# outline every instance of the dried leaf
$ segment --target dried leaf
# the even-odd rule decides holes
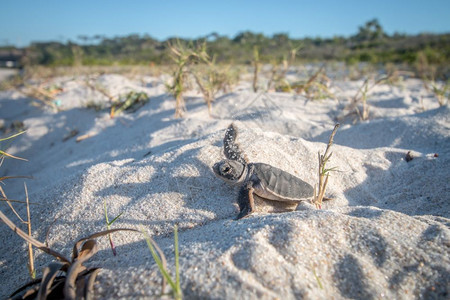
[[[87,269],[82,264],[96,253],[98,249],[97,242],[91,239],[86,241],[83,245],[78,257],[77,255],[74,260],[68,271],[64,287],[64,295],[65,299],[74,300],[77,298],[77,294],[76,283],[78,276],[81,272],[85,271]]]
[[[37,298],[39,300],[46,300],[51,291],[51,287],[58,273],[63,268],[64,264],[57,262],[53,262],[48,265],[48,266],[44,268],[43,275],[40,286],[39,292]]]
[[[85,287],[85,292],[84,296],[86,300],[92,300],[94,299],[93,294],[93,290],[95,281],[98,274],[101,270],[100,268],[97,268],[93,270],[92,273],[88,275],[87,281]]]
[[[38,278],[24,285],[12,293],[9,297],[9,299],[13,300],[18,299],[25,299],[30,296],[30,299],[34,299],[36,296],[38,292],[42,278]],[[27,290],[26,291],[27,288],[31,288]]]
[[[82,238],[76,242],[73,248],[72,259],[73,262],[74,260],[74,259],[78,257],[79,254],[78,249],[82,243],[83,242],[90,239],[94,239],[114,232],[121,231],[128,231],[139,232],[139,231],[134,229],[128,228],[118,228],[116,229],[112,229],[99,232],[93,234],[87,237],[83,238]]]

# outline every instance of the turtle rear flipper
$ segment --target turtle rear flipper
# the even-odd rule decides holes
[[[223,138],[224,148],[224,154],[226,158],[230,160],[234,160],[242,163],[243,164],[247,164],[247,159],[246,157],[240,149],[238,144],[236,141],[237,134],[237,130],[236,126],[232,123],[228,127],[225,133],[224,140]]]

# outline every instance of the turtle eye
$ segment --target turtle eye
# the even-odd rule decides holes
[[[226,166],[223,170],[224,173],[228,173],[229,172],[231,168],[228,166]]]

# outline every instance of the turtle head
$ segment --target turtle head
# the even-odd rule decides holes
[[[217,163],[213,165],[213,170],[216,176],[231,184],[239,184],[245,179],[246,175],[246,165],[238,161],[226,159]]]

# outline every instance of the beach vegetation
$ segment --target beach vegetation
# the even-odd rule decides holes
[[[269,79],[267,85],[267,91],[269,91],[276,86],[282,86],[286,81],[287,83],[286,76],[289,69],[295,62],[298,53],[301,48],[301,44],[300,46],[290,48],[288,55],[284,54],[282,57],[281,61],[274,59],[270,62],[271,68]]]
[[[176,225],[174,228],[174,242],[175,264],[175,279],[170,275],[167,266],[166,259],[163,253],[156,243],[147,233],[144,228],[142,231],[146,240],[147,244],[152,256],[158,267],[163,277],[162,284],[162,295],[166,294],[165,293],[165,288],[166,282],[170,285],[171,289],[171,294],[174,299],[178,300],[182,300],[182,292],[180,282],[179,260],[178,237],[178,230]]]
[[[442,83],[434,82],[436,81],[431,81],[429,82],[429,86],[431,86],[431,89],[436,98],[437,99],[440,106],[444,106],[448,104],[449,103],[450,95],[450,80],[447,81]]]
[[[175,69],[172,74],[172,81],[173,82],[166,84],[167,91],[175,98],[175,117],[177,118],[182,117],[186,110],[184,97],[184,93],[188,90],[189,81],[188,83],[189,66],[198,62],[204,62],[209,60],[209,57],[206,51],[206,43],[197,44],[197,46],[189,45],[184,45],[177,39],[175,43],[168,43],[168,46],[171,52],[172,59],[175,64]]]
[[[201,65],[195,67],[197,68],[192,67],[190,72],[193,76],[196,83],[207,105],[210,117],[212,113],[212,103],[215,99],[217,94],[221,91],[225,92],[230,90],[234,84],[238,81],[238,76],[232,72],[230,66],[222,66],[220,67],[215,64],[214,59],[206,61],[206,64]]]
[[[253,74],[252,87],[254,92],[256,93],[258,90],[258,78],[261,66],[260,56],[258,47],[254,45],[253,50],[253,58],[252,62],[253,70]]]
[[[134,112],[140,108],[147,103],[149,99],[148,95],[144,92],[130,91],[125,96],[119,97],[118,101],[112,104],[110,111],[111,118],[125,111]]]
[[[341,120],[351,115],[357,115],[357,120],[362,121],[368,120],[370,116],[369,113],[370,107],[368,103],[368,97],[375,87],[381,84],[386,84],[391,85],[397,83],[401,80],[397,71],[391,69],[392,73],[377,75],[371,75],[367,76],[360,87],[355,94],[351,99],[350,103],[346,106],[344,110],[349,112],[344,115],[337,118]]]
[[[85,37],[77,43],[72,41],[66,43],[56,42],[36,42],[24,48],[13,48],[23,54],[22,65],[27,68],[31,66],[45,66],[49,67],[64,66],[76,66],[81,71],[83,66],[122,66],[135,65],[143,67],[149,70],[157,66],[173,64],[173,45],[179,42],[183,45],[195,44],[205,44],[218,64],[241,65],[253,65],[255,60],[255,46],[258,50],[258,58],[261,64],[271,63],[288,53],[293,45],[301,45],[302,53],[296,63],[304,63],[321,61],[328,62],[339,61],[354,65],[359,63],[380,64],[392,63],[408,65],[418,73],[422,72],[419,66],[425,57],[429,66],[435,68],[439,77],[434,79],[444,79],[449,70],[450,60],[450,33],[437,34],[423,33],[411,35],[397,33],[387,34],[378,20],[374,19],[366,22],[357,28],[355,34],[347,37],[337,36],[326,38],[314,38],[308,37],[300,39],[292,38],[286,33],[279,33],[269,36],[247,31],[239,33],[234,37],[223,36],[216,33],[206,35],[197,39],[177,39],[171,38],[161,41],[155,39],[147,35],[132,35],[110,38],[105,36]]]
[[[192,44],[184,45],[178,40],[169,46],[172,52],[172,57],[175,64],[175,69],[172,74],[172,78],[171,82],[166,84],[167,91],[175,98],[175,117],[182,117],[186,110],[184,98],[184,94],[187,90],[192,89],[192,81],[196,84],[202,94],[207,105],[209,114],[211,115],[212,109],[212,103],[219,91],[228,91],[238,81],[238,76],[232,70],[230,66],[218,66],[214,57],[209,56],[206,50],[206,42],[195,45]]]
[[[115,232],[122,231],[131,231],[138,232],[137,230],[125,228],[113,229],[96,233],[80,239],[74,244],[71,258],[69,259],[59,252],[47,246],[43,243],[35,239],[20,229],[0,210],[0,219],[21,238],[38,249],[58,259],[45,267],[42,272],[42,277],[33,280],[19,288],[10,295],[10,299],[81,299],[79,298],[93,299],[93,287],[97,276],[101,269],[97,267],[90,267],[84,265],[98,250],[96,238]]]
[[[321,154],[319,150],[318,155],[319,164],[318,171],[318,176],[319,180],[317,184],[314,189],[314,194],[312,202],[317,208],[321,209],[324,198],[326,188],[331,171],[336,171],[336,167],[327,168],[327,163],[329,162],[333,152],[330,152],[331,146],[332,146],[334,137],[340,125],[338,122],[335,126],[331,134],[324,154]]]
[[[309,99],[314,100],[320,100],[328,98],[334,99],[335,97],[329,88],[329,84],[331,80],[328,77],[325,72],[325,65],[323,65],[313,73],[307,79],[293,82],[289,82],[288,80],[284,79],[279,81],[276,87],[276,91],[281,92],[293,92],[300,95],[303,95]]]
[[[7,203],[11,210],[21,222],[27,226],[28,235],[31,236],[32,229],[31,222],[30,204],[29,200],[27,187],[24,182],[24,186],[26,198],[25,202],[18,200],[14,200],[8,199],[6,194],[1,185],[0,186],[0,193],[1,197],[0,200]],[[28,262],[27,266],[31,278],[35,279],[36,275],[36,271],[34,265],[34,256],[32,246],[29,242],[28,245]],[[25,203],[26,207],[27,219],[25,220],[21,217],[14,207],[12,202]],[[26,161],[26,159],[9,154],[3,150],[0,149],[0,167],[3,163],[5,157]],[[2,176],[0,179],[0,183],[7,179],[24,178],[32,178],[28,176]],[[0,143],[4,141],[12,139],[26,132],[22,131],[5,138],[0,138]]]
[[[110,230],[111,225],[124,213],[122,212],[115,217],[110,221],[109,220],[107,207],[106,200],[104,200],[104,209],[105,219],[107,230]],[[117,255],[115,247],[111,234],[108,234],[108,237],[110,244],[111,249],[114,256],[116,256]]]

